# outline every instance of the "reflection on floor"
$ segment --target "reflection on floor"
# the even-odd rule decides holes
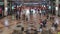
[[[27,31],[26,30],[27,30],[27,28],[29,28],[31,24],[30,23],[34,23],[32,25],[33,25],[32,28],[34,28],[38,30],[40,26],[39,22],[40,23],[40,16],[39,15],[36,15],[35,17],[30,16],[33,18],[30,18],[30,20],[29,21],[26,21],[26,20],[21,20],[21,19],[17,20],[16,19],[12,19],[12,17],[11,16],[7,16],[8,19],[8,22],[9,22],[8,24],[10,25],[6,27],[6,25],[4,24],[4,20],[6,20],[6,17],[0,20],[0,34],[26,34]],[[43,32],[36,31],[36,32],[38,32],[38,34],[57,34],[57,31],[52,31],[52,33],[49,30],[51,27],[53,21],[48,19],[47,25],[46,26],[47,26],[46,28],[43,28]],[[21,31],[21,26],[24,27],[24,30],[23,33],[22,33],[22,31]],[[41,19],[46,19],[46,16],[42,16],[42,18]],[[31,34],[33,34],[33,32],[35,32],[35,31],[32,30],[32,31],[29,32],[32,32]],[[60,25],[58,26],[58,29],[60,28]],[[27,34],[29,34],[28,32]],[[19,26],[16,26],[19,25]],[[34,33],[37,34],[37,33]],[[60,19],[60,18],[58,17]],[[20,26],[20,25],[22,25]],[[33,26],[35,26],[33,27]],[[1,31],[1,30],[3,30]]]

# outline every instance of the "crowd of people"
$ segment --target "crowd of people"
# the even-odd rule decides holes
[[[43,11],[42,10],[31,9],[29,10],[29,9],[24,9],[24,10],[22,10],[22,12],[21,11],[18,11],[16,12],[16,20],[21,19],[21,18],[24,20],[25,20],[26,17],[26,21],[29,21],[30,20],[30,15],[34,16],[35,14],[38,14],[40,16],[40,18],[43,18],[41,16],[43,15],[43,16],[46,16],[46,19],[40,19],[40,23],[39,23],[39,29],[37,30],[37,29],[34,29],[35,27],[31,25],[30,27],[27,28],[27,30],[26,30],[26,34],[30,34],[29,31],[34,31],[34,34],[37,34],[38,33],[38,31],[41,32],[43,31],[43,28],[47,28],[47,26],[46,26],[48,22],[49,17],[50,19],[53,19],[54,22],[52,23],[51,28],[52,30],[56,30],[58,27],[59,20],[58,19],[55,19],[55,17],[51,17],[51,16],[49,16],[49,14],[48,15],[46,15],[46,12],[43,10]],[[6,19],[4,24],[5,26],[9,26],[9,24],[8,24],[8,19],[7,20]],[[22,28],[22,31],[24,31],[24,27]],[[33,22],[32,24],[34,24]],[[24,12],[24,11],[26,11]],[[37,12],[36,12],[37,11]]]

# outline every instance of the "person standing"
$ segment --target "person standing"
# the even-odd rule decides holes
[[[17,11],[16,18],[18,21],[19,17],[19,11]]]
[[[0,17],[2,17],[2,9],[0,7]]]
[[[59,19],[56,17],[55,19],[54,26],[57,30],[57,28],[59,24]]]
[[[40,9],[39,13],[41,17],[41,15],[42,13]]]

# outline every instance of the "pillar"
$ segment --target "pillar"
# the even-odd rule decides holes
[[[7,0],[4,0],[4,16],[7,16],[7,12],[8,8],[7,5]]]
[[[56,0],[56,8],[55,6],[56,11],[55,14],[56,12],[56,16],[58,16],[58,10],[59,4],[59,0]]]

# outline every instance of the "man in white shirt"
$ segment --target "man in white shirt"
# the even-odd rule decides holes
[[[55,25],[56,23],[59,24],[59,19],[57,18],[55,18]]]

